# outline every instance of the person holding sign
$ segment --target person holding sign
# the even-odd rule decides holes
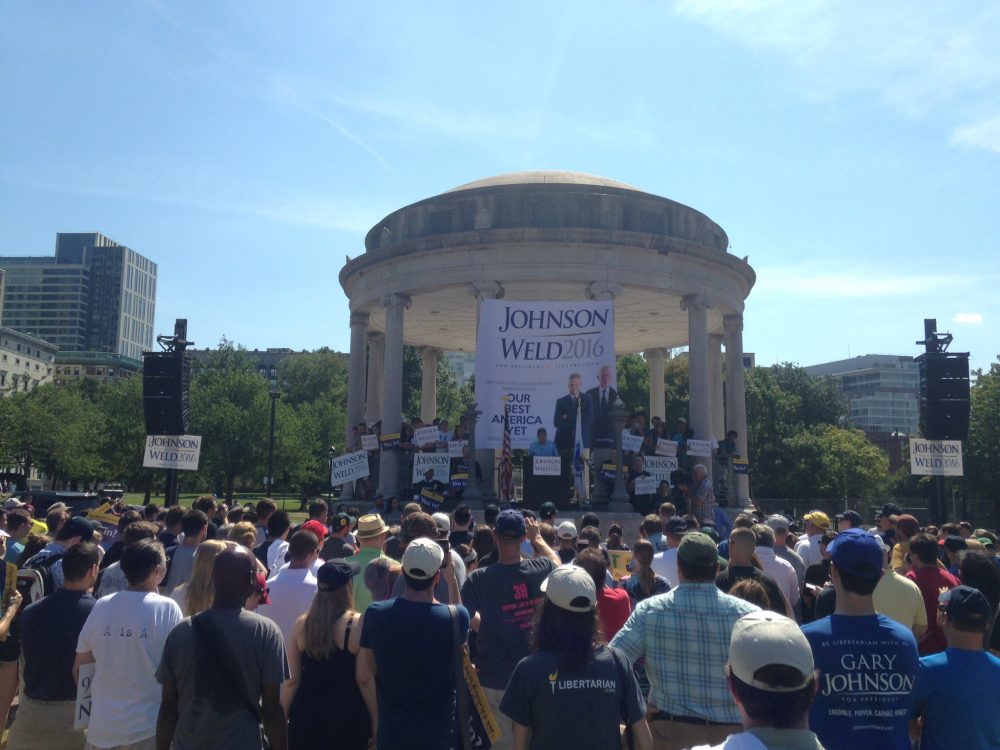
[[[632,465],[628,468],[626,480],[630,501],[637,512],[644,515],[649,512],[649,508],[655,487],[649,492],[638,493],[636,487],[636,481],[641,478],[650,478],[651,474],[644,469],[644,457],[638,453],[633,456]],[[640,482],[639,490],[649,489],[642,487]]]

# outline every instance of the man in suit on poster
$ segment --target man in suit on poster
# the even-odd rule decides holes
[[[586,391],[594,411],[589,433],[590,441],[587,445],[595,451],[601,449],[607,451],[615,446],[614,428],[610,415],[610,410],[618,397],[617,391],[611,385],[613,372],[611,365],[605,364],[600,369],[598,376],[598,386]]]
[[[582,379],[580,373],[574,373],[569,376],[568,387],[570,392],[556,401],[553,421],[556,429],[555,444],[561,457],[562,473],[563,479],[570,485],[575,484],[574,461],[574,451],[576,440],[577,417],[579,411],[582,447],[588,448],[590,444],[590,431],[593,415],[593,406],[588,395],[582,392]]]

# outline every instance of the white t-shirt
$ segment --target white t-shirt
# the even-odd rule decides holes
[[[276,540],[269,545],[267,552],[267,558],[268,576],[271,577],[276,575],[281,567],[286,564],[285,557],[289,547],[289,542],[286,540]]]
[[[679,582],[678,578],[677,563],[677,548],[668,548],[668,549],[654,555],[650,566],[653,572],[661,576],[666,579],[672,588],[676,588]]]
[[[176,602],[158,594],[125,590],[99,599],[87,619],[78,639],[77,653],[91,652],[95,659],[95,671],[92,687],[92,705],[87,741],[100,749],[137,743],[155,735],[157,716],[161,700],[161,687],[155,677],[167,636],[174,626],[184,618]]]
[[[807,568],[811,565],[822,562],[822,553],[820,548],[820,544],[823,534],[821,533],[800,540],[796,545],[795,552],[800,555]]]
[[[798,579],[794,569],[788,561],[776,556],[773,548],[763,547],[756,547],[756,552],[763,566],[763,572],[772,577],[787,598],[790,605],[794,607],[800,596]]]
[[[257,614],[267,617],[276,623],[281,631],[286,644],[290,642],[295,622],[300,616],[308,611],[317,590],[317,580],[310,570],[285,568],[267,582],[271,604],[260,606],[255,610]]]

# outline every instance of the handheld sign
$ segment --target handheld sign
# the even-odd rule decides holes
[[[440,508],[444,501],[444,496],[425,487],[420,493],[418,497],[419,503],[433,512],[437,511]]]
[[[364,451],[375,451],[379,449],[379,440],[377,435],[361,435],[361,446]]]
[[[415,429],[414,434],[413,443],[418,446],[422,446],[438,442],[439,434],[439,428],[434,426]]]
[[[96,666],[95,661],[79,666],[74,717],[74,729],[83,729],[88,727],[91,710],[91,703],[92,699],[91,688]]]
[[[711,441],[705,440],[699,440],[689,439],[687,442],[687,453],[689,456],[704,457],[710,457],[712,454],[712,448]]]
[[[561,464],[561,457],[533,456],[533,472],[535,476],[560,476],[562,471]]]
[[[678,460],[676,457],[656,456],[647,456],[645,459],[645,470],[659,481],[669,481],[671,472],[678,470]]]
[[[634,495],[642,495],[655,494],[660,480],[653,476],[645,477],[640,476],[635,479],[634,484]]]
[[[964,476],[963,464],[962,445],[961,441],[947,440],[932,440],[911,438],[910,443],[911,474],[916,475],[949,476]]]
[[[601,480],[607,482],[612,482],[616,480],[617,474],[617,467],[615,463],[604,463],[600,465],[599,475]]]
[[[462,472],[457,472],[452,474],[450,480],[450,485],[454,490],[463,491],[468,484],[469,474],[466,470]]]
[[[659,438],[657,441],[655,452],[658,456],[672,457],[676,456],[678,444],[676,441]]]
[[[461,440],[457,441],[448,441],[448,456],[451,458],[462,458],[464,455],[463,450],[468,444],[468,440]]]
[[[628,550],[606,550],[610,561],[611,574],[614,580],[619,581],[624,579],[630,577],[631,573],[628,568],[632,561],[633,555],[632,551]]]
[[[426,471],[433,470],[433,479],[442,482],[444,485],[449,483],[450,464],[451,460],[447,454],[441,453],[416,453],[414,456],[412,476],[412,481],[417,482],[422,480]]]
[[[749,467],[747,459],[733,459],[732,466],[734,474],[745,475],[749,475]]]
[[[379,443],[382,450],[389,450],[398,448],[400,444],[400,433],[389,433],[387,434],[382,434],[379,438]]]
[[[190,470],[197,470],[199,465],[200,453],[202,438],[198,436],[186,435],[177,436],[147,435],[143,463],[143,468],[156,468]]]
[[[628,452],[636,452],[641,451],[643,439],[641,436],[633,435],[627,431],[622,431],[622,450]]]
[[[335,486],[369,476],[368,455],[366,451],[361,450],[334,458],[332,462],[331,479],[331,485]]]

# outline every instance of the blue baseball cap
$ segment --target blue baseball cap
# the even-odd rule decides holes
[[[862,530],[852,528],[840,533],[828,546],[828,551],[831,555],[833,564],[840,570],[849,574],[865,578],[876,579],[882,576],[884,558],[882,546],[875,538]]]
[[[526,533],[526,525],[524,517],[522,513],[513,509],[507,509],[500,512],[496,519],[495,530],[499,536],[511,538],[522,538]]]

